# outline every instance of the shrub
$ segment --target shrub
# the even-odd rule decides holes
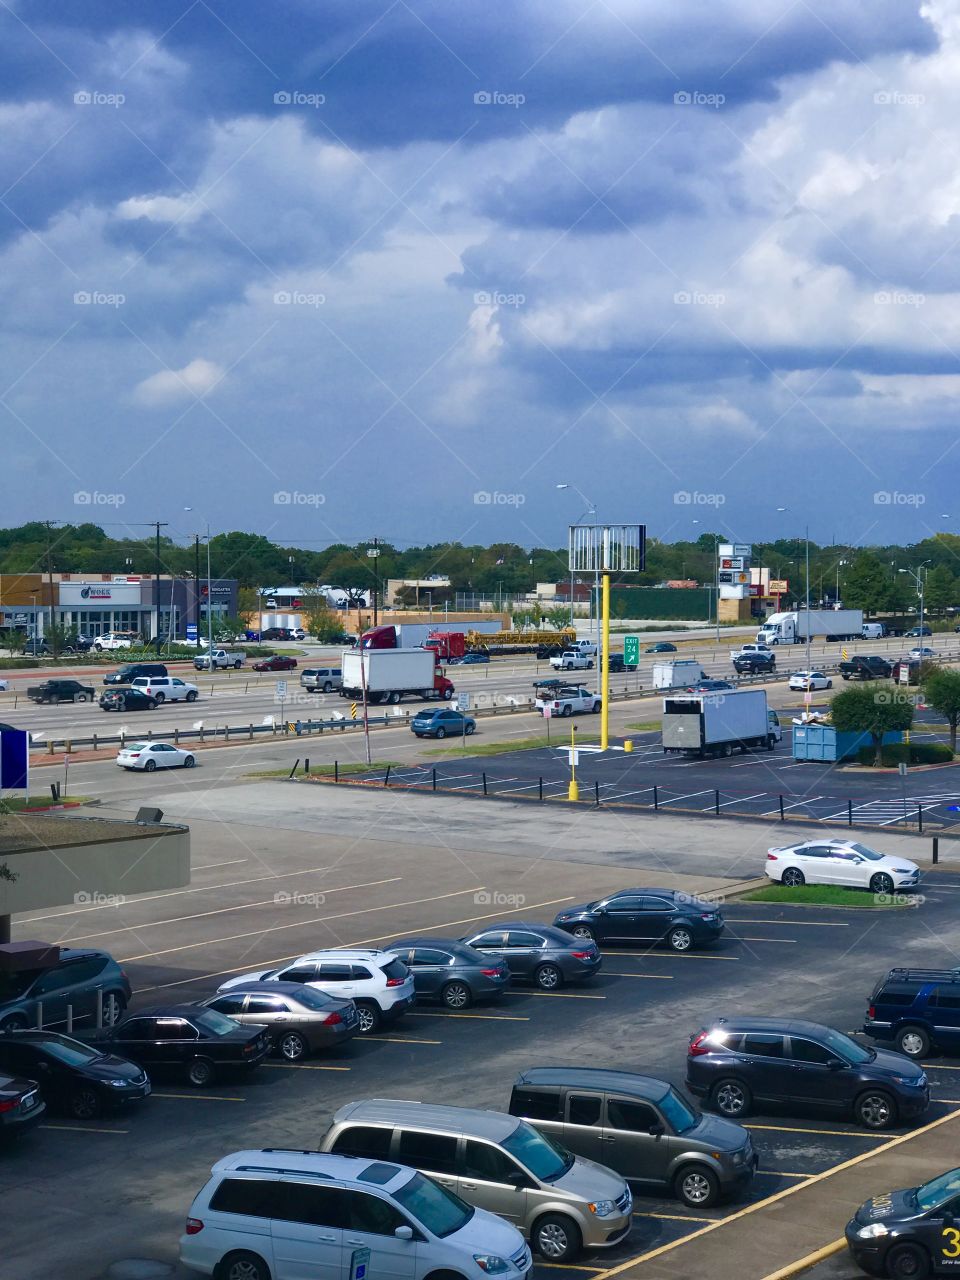
[[[40,660],[36,658],[14,657],[9,658],[0,658],[0,670],[27,669],[37,668],[41,665]]]
[[[922,764],[937,764],[948,763],[953,760],[953,753],[946,744],[938,743],[910,744],[901,743],[885,745],[882,750],[882,767],[893,767],[903,763],[915,765]],[[864,746],[858,750],[858,762],[862,765],[872,766],[875,762],[875,752],[873,746]]]

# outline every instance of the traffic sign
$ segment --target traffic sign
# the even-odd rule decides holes
[[[463,712],[471,710],[471,693],[463,692],[457,694],[456,703],[456,709]]]
[[[627,665],[638,665],[640,653],[640,639],[639,635],[629,634],[624,637],[624,663]]]
[[[186,626],[186,640],[195,642],[198,637],[198,628],[196,623],[188,623]]]
[[[367,1272],[371,1255],[371,1251],[368,1247],[354,1248],[351,1255],[351,1263],[350,1280],[366,1280]]]
[[[356,720],[358,716],[358,704],[355,702],[350,705],[350,711],[351,719]]]
[[[275,690],[277,699],[281,700],[285,699],[287,692],[287,681],[284,679],[279,679],[276,681]]]
[[[848,650],[844,646],[841,650],[841,657],[844,661],[848,660],[849,656]]]

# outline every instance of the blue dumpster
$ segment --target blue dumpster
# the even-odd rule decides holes
[[[867,733],[849,732],[840,732],[830,725],[793,723],[792,753],[794,760],[803,761],[837,762],[855,757],[861,747],[873,745],[871,735]],[[883,745],[903,742],[902,731],[890,731],[883,736]]]

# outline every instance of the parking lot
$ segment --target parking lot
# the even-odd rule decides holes
[[[927,877],[923,906],[884,914],[729,904],[727,932],[717,949],[680,956],[659,949],[610,951],[595,982],[549,994],[514,988],[497,1004],[454,1014],[424,1004],[377,1035],[296,1067],[271,1060],[255,1074],[195,1091],[178,1079],[157,1080],[155,1095],[138,1111],[82,1123],[51,1115],[37,1133],[0,1159],[7,1269],[20,1280],[45,1280],[63,1270],[83,1280],[104,1277],[111,1265],[135,1257],[172,1265],[189,1202],[216,1158],[241,1146],[315,1146],[336,1107],[355,1098],[386,1095],[504,1109],[516,1073],[548,1062],[613,1066],[660,1075],[682,1086],[686,1043],[704,1019],[726,1009],[805,1016],[855,1030],[876,977],[901,955],[918,964],[954,964],[960,940],[954,877],[940,871]],[[565,840],[538,825],[532,808],[503,823],[417,830],[423,803],[404,794],[357,796],[369,805],[365,824],[329,822],[329,790],[264,784],[261,801],[244,800],[252,785],[205,797],[194,790],[157,797],[173,818],[188,818],[193,825],[195,871],[191,887],[129,902],[73,906],[18,920],[17,935],[103,946],[125,964],[141,1006],[208,996],[227,975],[276,963],[322,946],[381,945],[392,937],[421,931],[461,936],[478,923],[506,917],[549,920],[559,908],[633,882],[661,880],[666,873],[638,872],[634,863],[649,862],[648,835],[593,842],[565,820]],[[762,1164],[748,1198],[764,1198],[887,1140],[834,1117],[760,1114],[748,1118]],[[610,1253],[596,1253],[565,1269],[588,1277],[657,1248],[743,1206],[728,1204],[694,1215],[674,1200],[639,1194],[630,1238]],[[960,1106],[960,1069],[947,1059],[930,1063],[934,1117]],[[705,891],[732,881],[721,863],[693,858],[672,882]],[[36,1187],[56,1185],[44,1206],[42,1234],[36,1230]],[[684,837],[696,848],[702,837],[694,821]],[[231,806],[245,816],[230,822]]]

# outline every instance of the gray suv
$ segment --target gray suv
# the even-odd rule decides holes
[[[670,1190],[679,1200],[694,1208],[710,1207],[724,1195],[740,1192],[750,1183],[758,1165],[749,1134],[738,1124],[701,1113],[667,1082],[648,1076],[619,1071],[587,1068],[543,1068],[530,1069],[519,1076],[512,1089],[509,1114],[521,1117],[577,1155],[603,1163],[630,1180]]]
[[[300,677],[300,684],[303,689],[318,692],[329,693],[342,687],[342,673],[341,668],[311,668],[302,671]]]
[[[338,1111],[320,1143],[321,1151],[408,1165],[429,1176],[468,1203],[495,1213],[517,1227],[549,1263],[570,1262],[582,1249],[612,1248],[629,1234],[633,1195],[622,1177],[595,1163],[582,1161],[525,1122],[501,1113],[396,1100],[375,1099],[349,1104]]]
[[[50,965],[46,957],[35,967],[0,971],[0,1032],[38,1025],[38,1013],[42,1007],[42,1023],[45,1028],[66,1026],[68,1006],[71,1010],[74,1023],[90,1027],[96,1025],[98,1001],[101,1005],[103,1026],[112,1026],[119,1020],[130,998],[131,988],[125,973],[108,953],[94,949],[59,948],[59,957]]]

